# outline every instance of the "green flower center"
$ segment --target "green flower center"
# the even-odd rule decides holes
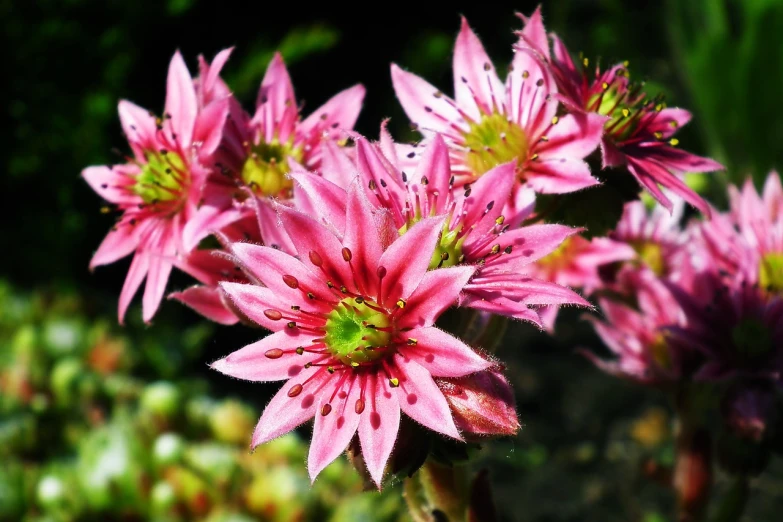
[[[735,349],[744,361],[752,363],[772,351],[773,347],[772,341],[769,330],[759,319],[753,318],[747,318],[738,324],[732,331],[731,335]]]
[[[455,266],[461,263],[463,259],[462,248],[466,235],[459,236],[462,230],[461,226],[453,230],[449,228],[450,219],[447,219],[441,232],[439,241],[434,250],[431,259],[428,270]],[[401,236],[406,232],[417,222],[422,218],[418,217],[417,219],[404,225],[398,231]]]
[[[141,172],[136,175],[136,182],[130,189],[141,198],[145,203],[150,204],[175,200],[182,196],[183,186],[188,174],[185,163],[179,154],[169,151],[162,150],[158,152],[148,152],[146,156],[147,162],[141,166]]]
[[[464,134],[465,146],[470,149],[467,155],[466,164],[477,177],[498,165],[517,159],[518,165],[526,159],[529,145],[527,137],[523,129],[518,125],[508,120],[506,116],[498,113],[494,113],[490,115],[485,115],[477,122],[470,123],[470,130]]]
[[[649,267],[655,275],[660,276],[664,275],[666,270],[666,265],[661,245],[654,242],[644,241],[630,243],[632,247],[635,250],[639,257],[641,262]]]
[[[759,269],[759,282],[761,287],[777,293],[783,292],[783,253],[769,253],[762,258]]]
[[[268,143],[264,142],[251,146],[249,155],[242,168],[241,176],[243,181],[258,194],[269,196],[277,196],[293,188],[293,181],[286,176],[291,169],[287,158],[292,157],[299,163],[303,158],[303,151],[301,146],[294,146],[292,140],[282,143],[275,139]]]
[[[357,298],[345,298],[329,315],[326,322],[324,343],[335,358],[339,359],[343,364],[355,366],[380,359],[390,352],[386,349],[391,339],[394,326],[393,319],[375,303]]]

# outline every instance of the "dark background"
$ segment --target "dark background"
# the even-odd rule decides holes
[[[388,65],[394,61],[447,91],[451,91],[451,52],[461,13],[466,16],[502,72],[511,57],[512,30],[522,27],[514,12],[532,13],[537,2],[364,3],[356,6],[345,3],[248,2],[191,0],[133,2],[109,0],[21,1],[0,0],[1,44],[6,51],[0,91],[4,122],[0,127],[3,202],[0,208],[4,247],[0,260],[0,276],[16,290],[78,294],[86,317],[112,317],[129,261],[87,271],[89,259],[114,219],[99,212],[102,202],[78,175],[85,166],[119,162],[128,149],[115,111],[121,97],[157,112],[162,109],[168,60],[180,48],[194,74],[199,52],[210,58],[224,47],[236,47],[223,75],[249,110],[273,50],[283,51],[305,116],[338,91],[361,82],[368,92],[357,129],[375,137],[382,117],[391,117],[393,134],[403,140],[412,137],[391,88]],[[783,114],[780,99],[783,88],[783,5],[773,0],[693,0],[687,1],[553,0],[543,4],[547,29],[556,31],[572,50],[603,61],[630,60],[632,74],[668,94],[669,105],[692,109],[695,120],[677,136],[687,150],[712,156],[729,166],[727,172],[705,176],[699,188],[719,206],[725,202],[725,184],[754,176],[759,182],[770,168],[783,164]],[[661,396],[604,376],[572,352],[577,345],[596,345],[594,338],[575,313],[562,322],[558,337],[553,340],[523,325],[512,326],[498,355],[508,361],[526,428],[518,439],[498,443],[490,455],[498,491],[508,520],[666,520],[655,516],[667,512],[667,492],[640,481],[637,466],[646,450],[632,436],[637,419],[667,413]],[[230,381],[206,369],[205,364],[257,337],[257,332],[237,327],[214,329],[200,356],[172,362],[183,375],[202,376],[223,394],[232,393],[261,405],[272,388]],[[130,309],[130,335],[169,335],[201,321],[177,304],[165,301],[151,328],[140,325],[138,302]],[[171,289],[190,284],[186,277],[173,277]]]

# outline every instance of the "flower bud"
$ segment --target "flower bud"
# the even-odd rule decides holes
[[[516,434],[520,427],[516,412],[514,395],[511,386],[498,370],[491,369],[461,378],[437,379],[437,383],[449,403],[455,423],[466,438],[474,438],[478,436],[503,436]]]

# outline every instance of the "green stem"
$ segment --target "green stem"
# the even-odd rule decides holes
[[[736,522],[740,521],[748,502],[749,496],[749,482],[747,477],[743,476],[739,476],[735,480],[730,489],[724,497],[718,508],[714,522]]]

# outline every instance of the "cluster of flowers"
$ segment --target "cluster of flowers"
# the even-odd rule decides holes
[[[749,179],[742,189],[729,187],[730,210],[725,214],[713,210],[710,221],[693,220],[681,227],[681,211],[670,215],[656,209],[649,215],[641,202],[629,203],[611,239],[634,251],[628,260],[599,267],[598,301],[605,316],[604,320],[594,320],[597,332],[617,358],[610,361],[594,359],[599,366],[611,373],[645,383],[670,389],[687,382],[720,382],[729,384],[722,403],[725,424],[740,438],[761,442],[773,435],[776,394],[783,386],[783,191],[779,174],[771,172],[760,196]]]
[[[680,150],[674,133],[691,118],[685,110],[668,108],[629,79],[627,64],[591,69],[587,60],[575,63],[558,37],[547,38],[539,9],[524,22],[504,84],[477,37],[464,20],[454,50],[454,98],[393,64],[390,72],[398,99],[424,140],[416,144],[396,144],[382,123],[378,142],[352,132],[365,94],[362,85],[346,89],[302,120],[282,57],[274,57],[260,86],[254,114],[246,113],[219,76],[231,50],[220,52],[211,63],[201,58],[198,77],[193,79],[179,53],[170,64],[164,114],[159,118],[124,100],[118,112],[134,155],[123,165],[85,169],[85,180],[121,214],[95,255],[90,266],[107,264],[134,253],[119,303],[120,322],[144,278],[143,319],[152,320],[174,267],[196,278],[201,284],[170,295],[210,319],[226,325],[240,321],[262,326],[274,333],[214,363],[212,367],[230,376],[257,381],[288,381],[266,407],[251,440],[256,447],[315,417],[308,467],[312,479],[358,436],[363,462],[379,487],[400,427],[401,412],[429,429],[458,440],[472,436],[512,434],[518,429],[513,396],[496,360],[433,325],[450,306],[468,307],[480,314],[496,314],[550,328],[560,305],[592,306],[569,286],[591,292],[610,288],[651,308],[666,290],[682,315],[667,303],[654,316],[601,299],[609,321],[597,326],[622,361],[602,366],[648,379],[682,372],[677,350],[657,347],[667,342],[702,343],[687,353],[727,352],[713,346],[713,316],[731,313],[737,329],[715,340],[742,339],[773,323],[783,307],[755,283],[770,279],[765,271],[745,286],[712,269],[713,252],[692,268],[679,261],[689,249],[658,212],[648,226],[640,203],[631,204],[614,238],[583,239],[578,228],[546,223],[535,211],[536,194],[564,194],[600,184],[584,159],[599,149],[603,168],[623,167],[669,211],[673,211],[672,193],[709,215],[709,205],[683,183],[680,173],[720,170],[718,163]],[[704,247],[722,244],[709,234],[735,233],[719,219],[701,228]],[[727,266],[748,268],[750,260],[721,251]],[[718,300],[707,309],[694,301],[707,286]],[[771,354],[738,341],[751,361]],[[736,215],[744,230],[757,230],[756,216]],[[719,372],[721,361],[703,365],[700,374]],[[606,266],[622,267],[607,284]],[[756,246],[761,239],[743,231],[744,240]],[[763,262],[779,268],[778,253]],[[780,326],[768,342],[779,345]]]

